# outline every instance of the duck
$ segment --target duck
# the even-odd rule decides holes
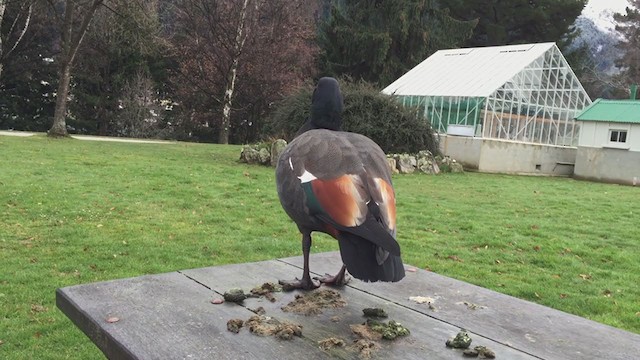
[[[290,280],[278,280],[285,290],[299,289],[311,290],[323,285],[344,286],[349,279],[345,272],[364,282],[398,282],[405,276],[405,272],[399,244],[396,239],[396,204],[390,169],[384,152],[376,143],[364,135],[342,131],[343,100],[338,81],[331,77],[322,77],[318,82],[312,95],[311,112],[293,139],[282,152],[276,165],[276,184],[279,200],[285,212],[295,223],[302,236],[303,266],[303,277]],[[342,267],[336,274],[311,278],[309,260],[313,232],[327,233],[338,241]]]

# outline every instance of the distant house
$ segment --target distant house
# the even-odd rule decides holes
[[[394,96],[405,106],[412,107],[422,113],[439,135],[441,152],[456,159],[466,167],[485,172],[526,173],[558,175],[572,175],[578,135],[574,118],[578,113],[591,104],[591,100],[555,43],[539,43],[503,46],[439,50],[381,91]]]
[[[574,177],[591,180],[633,185],[640,185],[640,100],[610,100],[598,99],[577,116],[576,120],[580,127],[579,138],[574,171]]]

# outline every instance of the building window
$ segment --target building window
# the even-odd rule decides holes
[[[627,134],[627,130],[610,130],[610,142],[626,143]]]

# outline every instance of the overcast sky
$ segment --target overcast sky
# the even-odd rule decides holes
[[[614,28],[613,20],[611,13],[615,12],[619,13],[623,13],[626,7],[629,4],[627,0],[590,0],[584,9],[582,14],[591,19],[601,28],[609,30]],[[602,15],[603,12],[608,12],[607,16]]]

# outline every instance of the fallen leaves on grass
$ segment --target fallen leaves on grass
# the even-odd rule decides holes
[[[587,274],[579,274],[579,277],[583,279],[583,280],[587,280],[591,279],[591,275]]]
[[[44,312],[48,310],[46,307],[38,304],[32,304],[31,307],[31,312],[33,313],[37,313]]]
[[[459,262],[464,262],[464,260],[460,258],[456,255],[451,255],[447,257],[447,259]]]

